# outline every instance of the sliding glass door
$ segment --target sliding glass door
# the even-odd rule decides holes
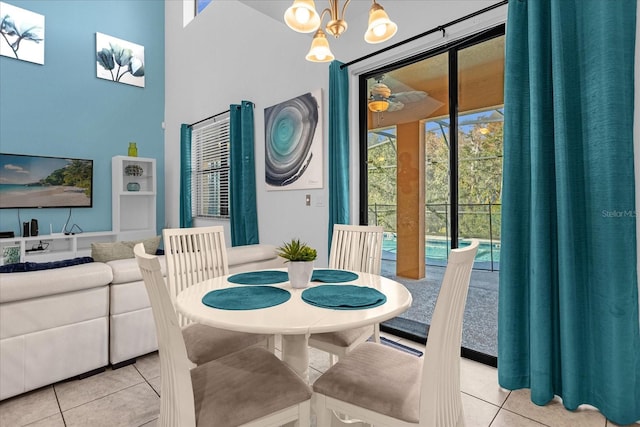
[[[465,318],[462,353],[495,365],[497,352],[497,303],[500,237],[500,209],[502,174],[502,153],[504,30],[502,26],[362,76],[360,82],[362,104],[361,147],[362,168],[360,222],[385,226],[383,274],[396,278],[406,284],[414,295],[414,304],[409,311],[385,325],[401,335],[420,340],[424,338],[451,248],[466,246],[473,237],[481,240],[481,247],[475,262]]]

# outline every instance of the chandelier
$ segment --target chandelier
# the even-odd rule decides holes
[[[328,0],[329,8],[324,9],[319,15],[316,10],[314,0],[295,0],[292,5],[285,11],[284,18],[287,25],[295,31],[305,33],[315,32],[311,47],[306,57],[310,62],[328,62],[333,60],[334,56],[331,52],[327,38],[321,27],[322,20],[325,14],[329,13],[330,19],[325,28],[326,32],[337,38],[347,30],[348,25],[344,19],[346,9],[351,0],[346,0],[340,10],[339,5],[339,0]],[[381,43],[393,37],[397,30],[397,25],[391,21],[381,5],[373,0],[369,13],[368,27],[364,36],[365,41],[369,43]]]

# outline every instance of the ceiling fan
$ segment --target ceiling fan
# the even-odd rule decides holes
[[[372,84],[369,90],[370,94],[368,102],[369,109],[374,112],[392,112],[402,110],[405,106],[405,104],[419,102],[425,100],[428,96],[427,92],[414,90],[395,93],[392,93],[390,88],[386,84],[382,82],[386,75],[381,75],[375,78],[376,82]]]

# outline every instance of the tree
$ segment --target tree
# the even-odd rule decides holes
[[[490,116],[474,116],[473,124],[458,126],[458,180],[459,226],[461,236],[499,239],[502,175],[503,123]],[[397,161],[395,131],[393,127],[369,131],[368,144],[368,177],[369,223],[381,225],[387,230],[396,231]],[[427,123],[425,127],[425,213],[426,219],[425,230],[428,235],[447,236],[451,217],[450,206],[450,188],[448,125],[447,121]],[[462,115],[459,122],[464,122]]]

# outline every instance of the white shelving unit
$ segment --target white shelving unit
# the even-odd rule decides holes
[[[20,262],[47,262],[86,256],[91,256],[91,243],[96,242],[112,242],[116,240],[116,233],[107,231],[105,232],[85,232],[71,235],[59,234],[52,234],[29,237],[22,237],[6,238],[0,239],[0,243],[1,253],[4,254],[5,248],[12,247],[19,247]],[[4,257],[0,257],[0,263],[4,262]]]
[[[112,231],[117,234],[118,240],[135,240],[150,237],[156,235],[156,160],[151,158],[116,156],[112,158]]]

